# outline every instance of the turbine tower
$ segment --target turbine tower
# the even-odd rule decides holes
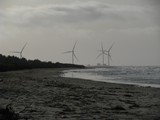
[[[101,50],[98,51],[102,52],[95,58],[99,58],[102,54],[102,65],[104,65],[104,59],[105,55],[109,55],[106,53],[106,50],[104,50],[103,45],[101,42]]]
[[[27,44],[26,42],[25,44],[21,50],[22,51],[14,51],[11,53],[15,53],[20,54],[20,58],[24,57],[22,55],[22,54]]]
[[[112,48],[115,43],[114,42],[108,50],[105,50],[106,53],[107,51],[108,59],[108,66],[110,66],[110,59],[112,61],[111,55],[110,52]]]
[[[63,53],[71,53],[72,57],[72,64],[74,64],[74,59],[75,57],[78,62],[78,59],[75,54],[75,47],[77,43],[77,41],[76,41],[71,51],[67,51]]]

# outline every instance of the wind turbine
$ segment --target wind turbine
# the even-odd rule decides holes
[[[110,59],[112,61],[111,55],[110,52],[112,48],[115,43],[114,42],[108,50],[105,50],[106,53],[107,51],[108,59],[108,66],[110,66]]]
[[[102,54],[102,63],[104,66],[104,56],[109,54],[106,53],[106,50],[104,50],[103,45],[101,42],[101,50],[98,51],[102,52],[95,58],[99,58]]]
[[[77,43],[77,41],[76,41],[71,51],[67,51],[63,53],[71,53],[72,57],[72,64],[74,64],[74,59],[75,57],[78,62],[78,59],[75,54],[75,47]]]
[[[20,54],[20,58],[22,58],[22,54],[27,44],[26,42],[25,44],[21,50],[22,51],[14,51],[11,53],[15,53]]]

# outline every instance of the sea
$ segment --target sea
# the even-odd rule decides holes
[[[97,67],[81,69],[75,69],[67,70],[63,71],[62,77],[77,78],[87,79],[97,81],[114,83],[127,84],[131,84],[141,86],[153,87],[160,88],[160,66],[111,66],[109,67]]]

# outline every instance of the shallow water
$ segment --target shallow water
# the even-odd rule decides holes
[[[160,67],[156,66],[147,66],[143,67],[133,66],[113,66],[115,67],[98,68],[86,69],[82,69],[66,70],[62,72],[65,73],[61,76],[66,77],[79,78],[95,80],[95,81],[99,81],[115,83],[129,84],[133,84],[143,86],[160,87]]]

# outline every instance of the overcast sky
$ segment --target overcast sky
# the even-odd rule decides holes
[[[0,0],[0,53],[6,55],[14,55],[19,56],[16,54],[10,53],[10,51],[19,51],[27,41],[28,43],[23,53],[23,56],[28,59],[38,59],[47,61],[71,63],[71,54],[62,54],[63,52],[71,50],[75,42],[78,41],[75,50],[76,55],[80,61],[74,61],[78,64],[82,64],[86,65],[89,64],[93,65],[101,62],[103,58],[95,59],[100,52],[97,51],[101,49],[101,41],[104,47],[107,51],[113,42],[116,42],[111,51],[112,60],[111,65],[160,65],[160,4],[160,0]],[[107,64],[107,55],[104,60]]]

